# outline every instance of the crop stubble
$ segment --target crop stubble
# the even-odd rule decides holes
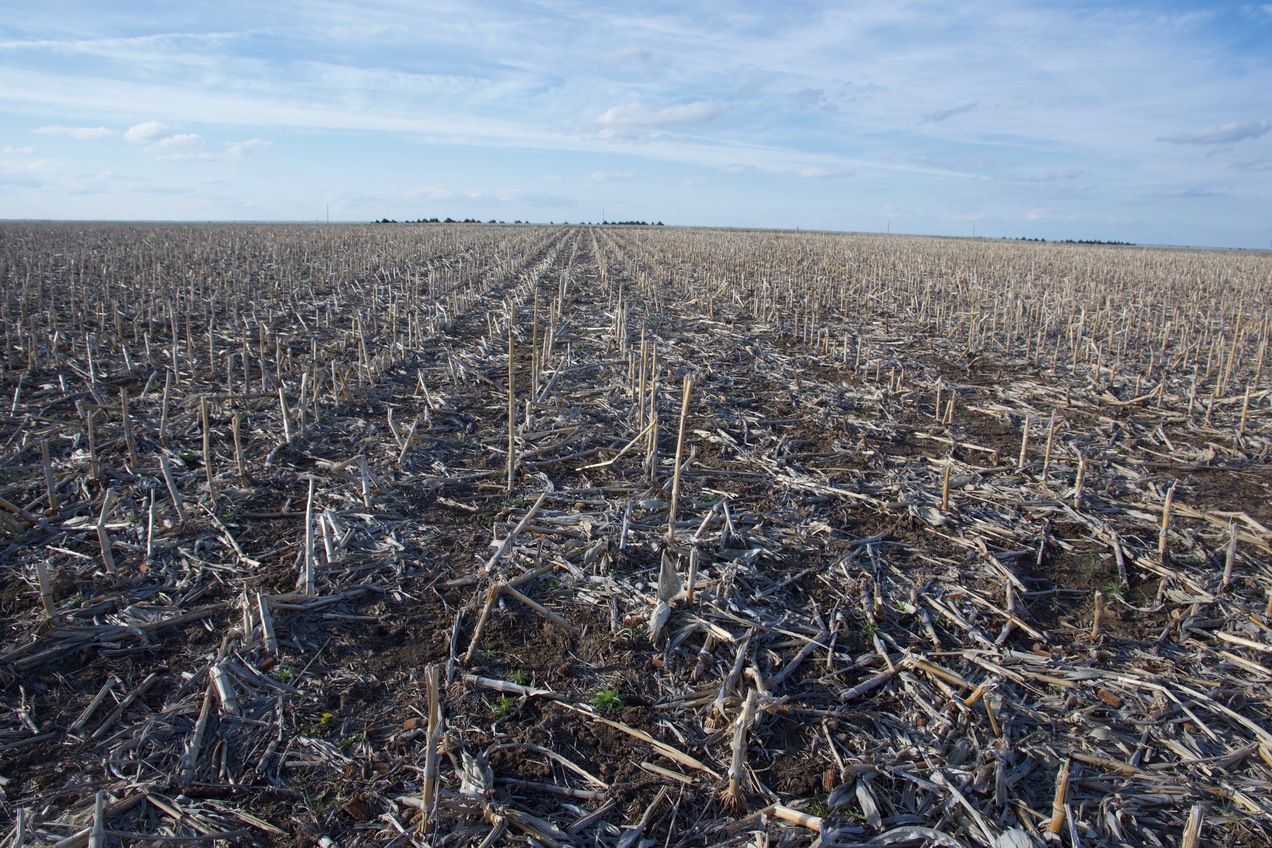
[[[1272,837],[1271,658],[1272,391],[1266,374],[1271,259],[1254,254],[820,234],[527,226],[187,226],[7,224],[0,228],[5,348],[0,581],[0,819],[11,839],[110,845],[180,838],[247,844],[638,844],[753,844],[762,832],[786,845],[1267,844]]]

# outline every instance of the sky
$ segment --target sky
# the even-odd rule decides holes
[[[407,220],[436,217],[565,222],[641,220],[675,225],[783,228],[1272,248],[1272,3],[884,0],[678,0],[674,2],[319,0],[111,0],[3,0],[0,16],[0,218],[147,220]]]

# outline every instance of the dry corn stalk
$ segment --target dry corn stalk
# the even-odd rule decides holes
[[[728,784],[722,795],[725,805],[735,811],[745,809],[745,801],[742,785],[745,775],[745,759],[747,744],[747,736],[755,719],[758,694],[756,689],[750,689],[736,723],[731,748],[731,761],[727,772]]]

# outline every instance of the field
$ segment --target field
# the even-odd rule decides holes
[[[489,225],[142,225],[0,224],[0,319],[4,334],[0,483],[0,833],[4,845],[616,845],[1265,846],[1272,843],[1272,258],[1265,254],[833,234]]]

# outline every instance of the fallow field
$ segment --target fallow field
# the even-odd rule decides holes
[[[0,319],[4,336],[0,446],[0,845],[640,846],[1267,846],[1272,840],[1272,371],[1269,365],[1272,259],[1268,254],[808,233],[484,225],[170,225],[0,224]]]

